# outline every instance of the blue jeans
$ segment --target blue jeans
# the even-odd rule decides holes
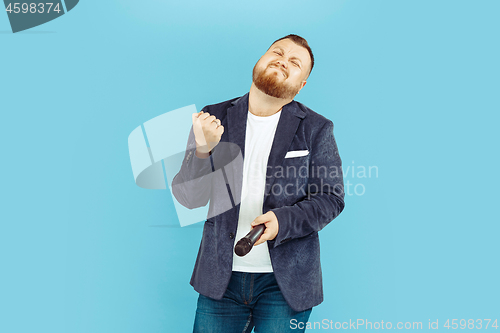
[[[250,333],[254,327],[256,333],[269,333],[304,332],[306,329],[298,329],[296,324],[291,323],[307,322],[313,308],[300,312],[294,311],[286,302],[278,286],[273,273],[249,273],[233,271],[227,290],[221,300],[212,299],[199,294],[193,333]]]

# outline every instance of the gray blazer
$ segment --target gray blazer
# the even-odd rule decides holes
[[[283,107],[269,156],[264,200],[262,214],[272,210],[278,218],[279,231],[275,239],[267,242],[274,274],[284,298],[295,311],[303,311],[323,302],[323,291],[318,232],[341,213],[344,207],[344,187],[341,162],[333,132],[333,122],[298,102],[293,101]],[[188,141],[185,156],[180,170],[172,182],[172,191],[177,200],[184,206],[191,209],[204,206],[210,201],[208,217],[204,224],[203,234],[190,283],[198,293],[216,299],[222,299],[232,274],[232,260],[240,206],[243,163],[234,157],[240,153],[244,160],[246,127],[248,108],[248,93],[241,97],[203,108],[207,112],[219,119],[225,130],[218,145],[212,150],[210,158],[200,159],[194,153],[196,147],[192,128]]]

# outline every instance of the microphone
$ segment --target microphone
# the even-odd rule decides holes
[[[255,243],[260,237],[262,234],[265,228],[265,224],[260,224],[252,229],[246,236],[240,239],[236,245],[234,250],[237,255],[241,257],[244,256],[249,253]]]

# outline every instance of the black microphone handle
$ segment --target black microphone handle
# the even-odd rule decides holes
[[[260,224],[252,229],[244,238],[247,238],[253,246],[254,244],[260,237],[262,235],[265,228],[265,226],[264,224]]]

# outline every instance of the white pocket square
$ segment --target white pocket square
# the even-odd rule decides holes
[[[309,154],[309,151],[307,150],[298,150],[294,151],[288,151],[285,157],[285,158],[289,158],[296,157],[305,156]]]

